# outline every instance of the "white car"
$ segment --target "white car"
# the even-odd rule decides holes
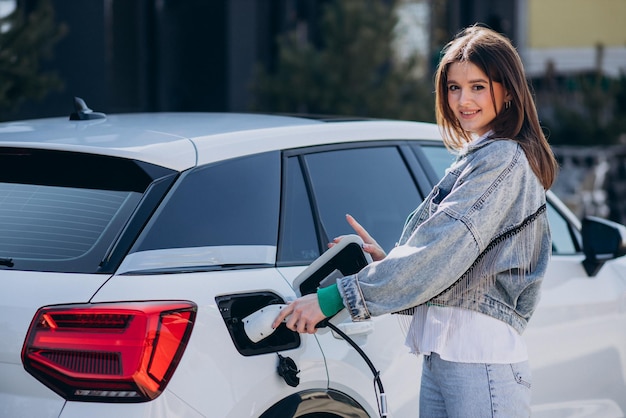
[[[316,290],[320,277],[295,284],[296,278],[326,251],[326,243],[337,235],[351,233],[344,214],[352,213],[387,250],[394,246],[407,215],[417,206],[451,161],[435,125],[413,122],[374,120],[335,120],[255,114],[183,113],[104,115],[79,107],[72,117],[0,123],[0,416],[49,418],[118,417],[379,417],[379,391],[366,361],[337,333],[324,327],[316,335],[297,335],[283,326],[256,343],[244,331],[243,319],[255,311]],[[554,417],[620,417],[626,412],[626,262],[626,227],[606,221],[591,218],[581,223],[549,192],[549,211],[554,243],[552,261],[543,285],[543,297],[526,333],[533,371],[533,416]],[[344,312],[332,320],[359,346],[379,372],[390,417],[417,417],[421,360],[407,351],[404,341],[407,316],[387,315],[352,324]]]

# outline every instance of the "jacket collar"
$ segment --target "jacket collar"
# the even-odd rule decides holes
[[[475,137],[471,142],[467,143],[465,147],[460,151],[460,155],[466,155],[475,151],[495,141],[493,137],[493,132],[491,130],[479,137]]]

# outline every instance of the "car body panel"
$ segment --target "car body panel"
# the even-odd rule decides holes
[[[82,418],[95,416],[104,417],[128,417],[151,418],[167,418],[181,416],[189,418],[202,418],[208,416],[196,410],[182,400],[171,392],[165,391],[156,399],[148,403],[125,404],[115,403],[101,403],[97,404],[97,411],[94,413],[94,404],[87,402],[67,402],[59,418]]]
[[[199,307],[192,335],[182,359],[166,391],[174,394],[195,410],[216,416],[257,416],[279,399],[275,396],[285,393],[286,383],[276,374],[277,358],[276,353],[247,357],[242,356],[235,349],[216,302],[217,296],[270,291],[286,299],[295,297],[294,292],[275,268],[265,268],[216,272],[155,275],[116,275],[93,297],[93,302],[117,301],[123,295],[124,300],[193,300]],[[304,336],[300,347],[283,353],[293,359],[301,371],[300,375],[301,383],[297,390],[326,387],[328,382],[322,354],[314,336]],[[264,403],[251,404],[244,401],[251,398],[263,399]]]
[[[0,364],[22,364],[20,356],[21,350],[30,322],[39,308],[50,304],[71,303],[87,303],[107,279],[108,275],[97,275],[11,271],[5,270],[0,272],[0,281],[2,285],[2,292],[0,292],[0,312],[2,335],[0,339]]]
[[[386,315],[369,319],[371,333],[376,333],[376,337],[370,337],[370,331],[364,335],[348,334],[361,348],[368,357],[375,358],[375,366],[381,373],[389,408],[396,416],[410,416],[420,409],[416,394],[418,388],[405,382],[420,378],[422,359],[411,353],[404,343],[405,331],[411,318],[404,315]],[[373,407],[378,402],[372,388],[374,376],[363,358],[359,356],[349,344],[328,328],[322,328],[316,334],[320,345],[324,353],[331,387],[349,395],[361,403],[365,402]],[[281,273],[291,285],[304,268],[280,268]],[[345,309],[332,318],[332,322],[341,328],[341,324],[353,322]],[[394,379],[399,374],[404,375],[407,379]]]
[[[551,399],[561,399],[568,402],[564,407],[571,408],[578,401],[601,401],[606,398],[620,400],[615,406],[626,411],[626,318],[626,280],[615,272],[611,262],[604,266],[596,277],[588,277],[582,265],[584,257],[580,256],[553,256],[543,283],[541,301],[524,335],[527,342],[533,373],[533,402],[540,409],[551,403]],[[590,385],[580,385],[581,381],[587,381]]]
[[[59,130],[59,119],[55,118],[38,121],[7,123],[0,126],[0,136],[2,146],[26,147],[88,153],[136,159],[180,171],[195,165],[196,155],[194,147],[187,138],[134,127],[130,124],[125,127],[118,127],[117,117],[111,115],[110,119],[94,121],[85,123],[81,122],[67,121]],[[119,119],[125,120],[120,115]]]
[[[26,373],[22,364],[0,362],[0,416],[4,417],[25,418],[35,417],[40,418],[58,418],[67,402],[50,389],[43,385],[30,374]],[[23,339],[19,342],[24,343]]]
[[[52,304],[69,303],[86,303],[107,279],[108,275],[97,275],[30,272],[2,270],[0,274],[0,281],[2,288],[0,295],[0,374],[0,417],[58,417],[66,401],[46,387],[25,371],[20,357],[27,331],[35,314],[40,307]]]
[[[280,149],[290,149],[310,146],[331,144],[343,142],[377,141],[383,139],[416,139],[440,141],[439,130],[433,125],[416,122],[365,121],[361,122],[351,122],[349,126],[339,123],[308,125],[298,127],[274,128],[250,131],[227,133],[209,137],[202,137],[193,139],[199,154],[198,164],[201,165],[238,156]]]
[[[190,139],[199,137],[212,138],[212,142],[221,142],[220,134],[233,131],[237,132],[278,127],[318,124],[321,122],[308,119],[266,115],[242,114],[171,113],[145,114],[132,114],[110,115],[105,119],[86,121],[69,121],[64,118],[56,118],[0,123],[0,141],[3,146],[26,146],[37,148],[92,153],[136,159],[180,171],[196,166],[196,150]]]
[[[620,418],[624,417],[624,413],[615,402],[609,399],[599,399],[597,400],[585,400],[570,402],[560,402],[552,404],[541,405],[532,409],[532,418],[558,418],[562,417],[581,418]]]

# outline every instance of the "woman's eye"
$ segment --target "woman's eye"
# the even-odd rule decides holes
[[[485,88],[485,86],[480,85],[477,85],[473,86],[473,89],[476,90],[481,90]]]
[[[448,90],[451,91],[455,91],[459,89],[459,87],[454,85],[450,85],[449,87],[448,85]]]

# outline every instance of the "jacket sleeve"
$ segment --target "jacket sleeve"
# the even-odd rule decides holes
[[[507,212],[506,208],[514,204],[518,196],[510,191],[516,188],[516,174],[512,168],[519,163],[515,156],[524,152],[511,141],[502,141],[513,145],[506,146],[497,158],[481,158],[477,155],[468,163],[459,167],[460,172],[448,174],[436,187],[427,208],[430,214],[409,236],[405,242],[391,250],[385,259],[370,264],[356,274],[338,280],[338,289],[353,319],[358,320],[410,308],[425,303],[446,289],[468,269],[504,222]],[[446,177],[452,178],[450,186],[445,183]]]

